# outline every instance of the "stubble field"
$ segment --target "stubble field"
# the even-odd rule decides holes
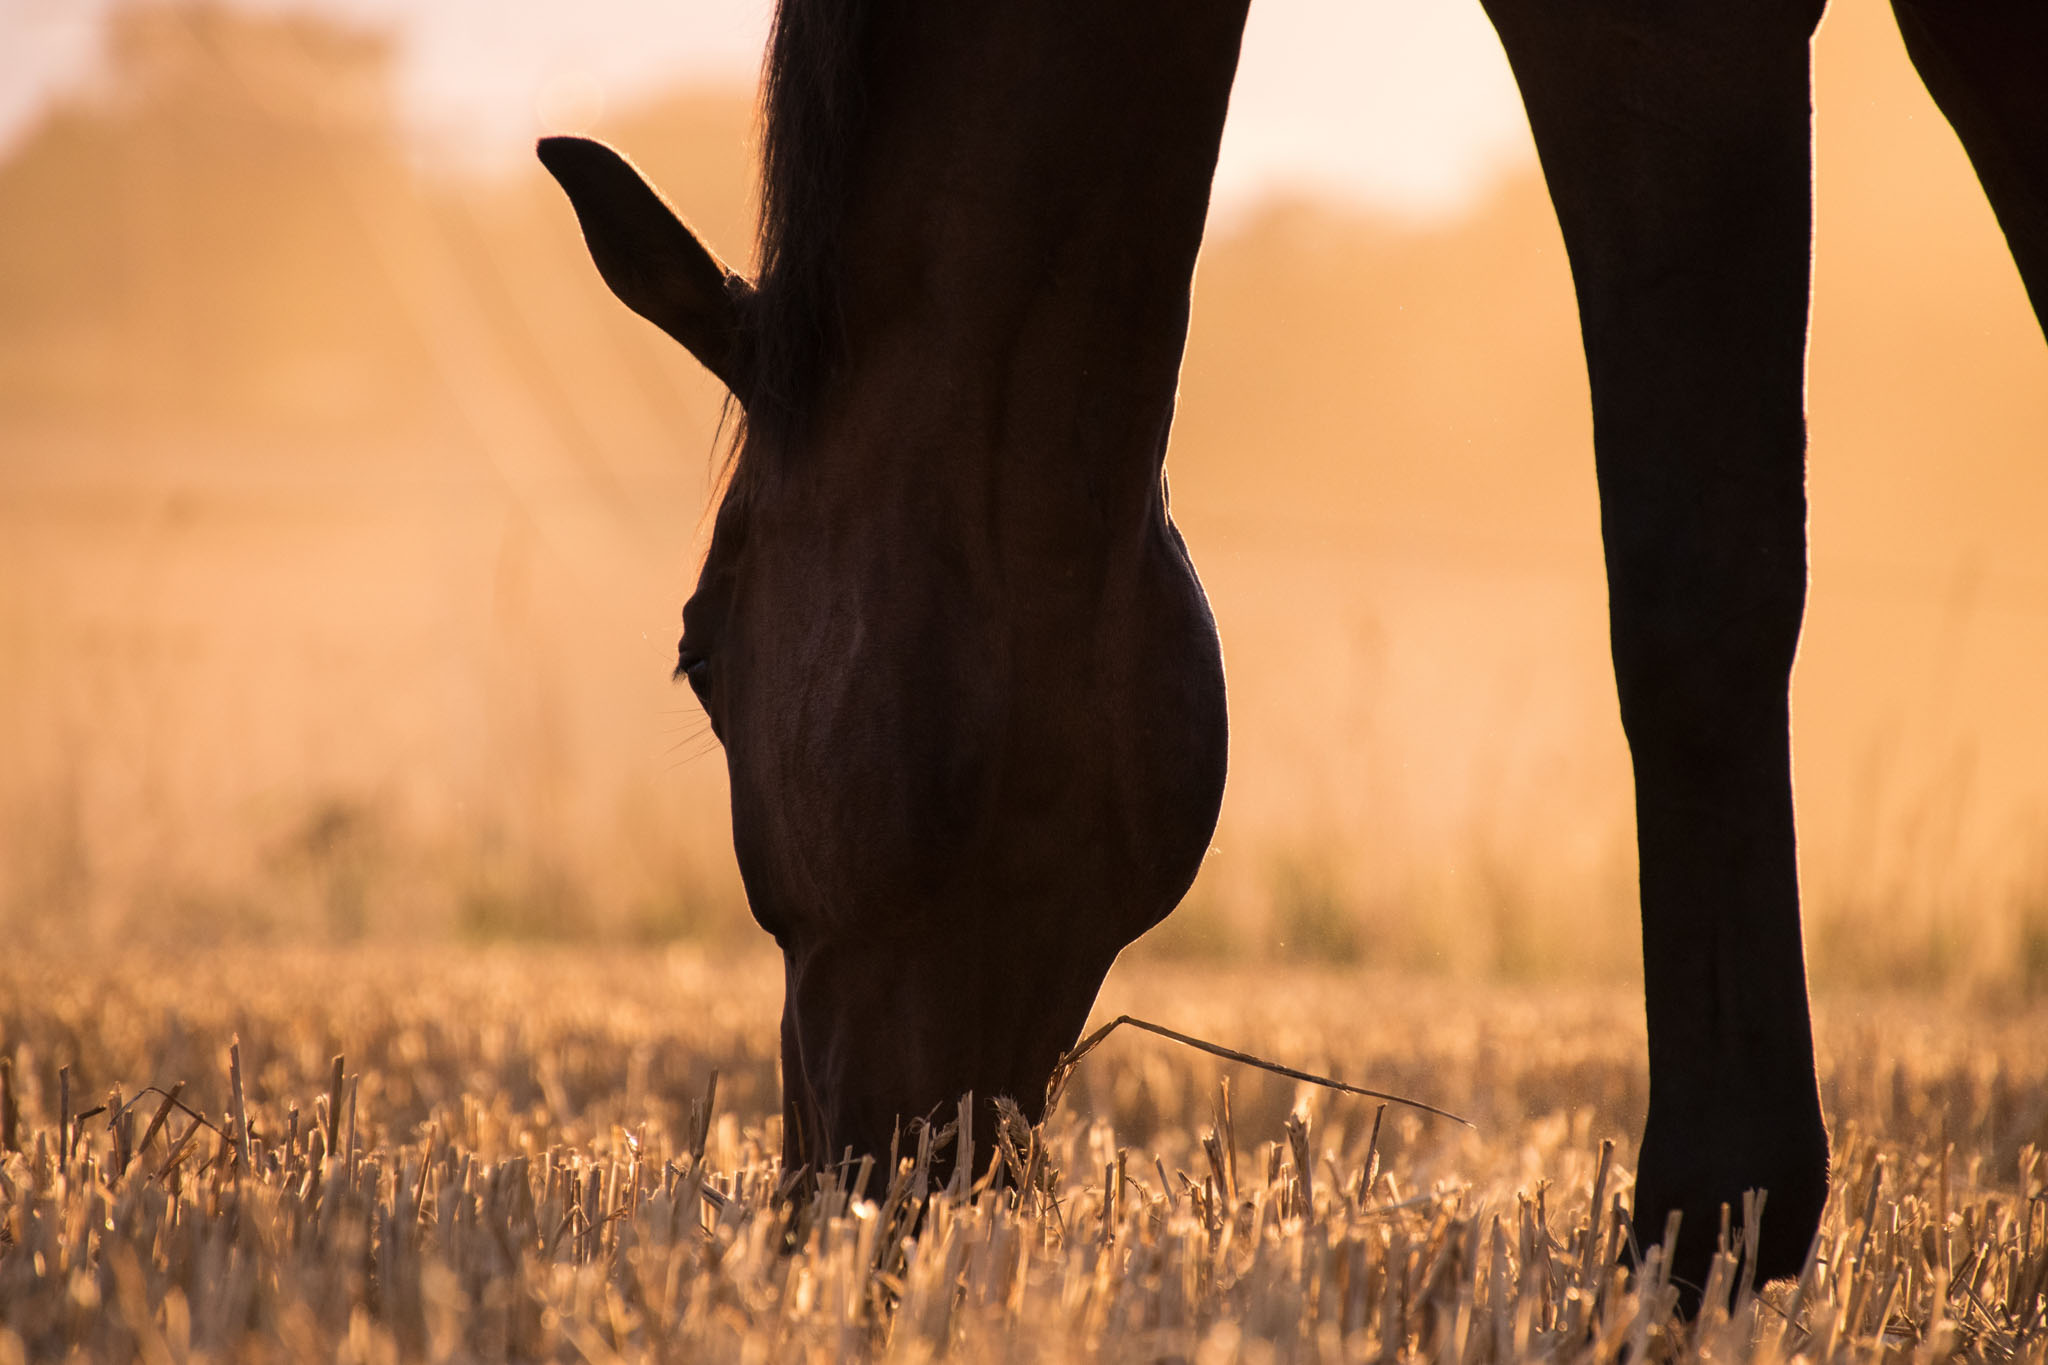
[[[774,1044],[781,975],[772,958],[677,949],[441,949],[19,957],[0,967],[0,1048],[8,1078],[0,1172],[0,1360],[832,1360],[1428,1360],[1453,1365],[1524,1359],[2048,1359],[2048,1009],[1893,997],[1827,997],[1818,1020],[1838,1186],[1808,1274],[1683,1325],[1655,1267],[1632,1283],[1612,1265],[1644,1097],[1639,1010],[1628,988],[1486,988],[1312,969],[1237,971],[1147,962],[1118,969],[1098,1013],[1126,1011],[1269,1057],[1437,1103],[1473,1120],[1471,1128],[1390,1108],[1373,1136],[1378,1108],[1121,1030],[1080,1064],[1053,1119],[994,1154],[1013,1178],[938,1188],[922,1162],[953,1139],[942,1124],[907,1140],[898,1172],[836,1172],[803,1210],[780,1199]]]

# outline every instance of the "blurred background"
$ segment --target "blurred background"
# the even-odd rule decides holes
[[[722,761],[687,690],[668,683],[679,610],[702,550],[723,395],[686,355],[606,293],[530,143],[542,131],[591,132],[627,150],[730,259],[750,256],[755,73],[769,18],[766,0],[589,0],[549,12],[466,0],[252,0],[231,4],[0,0],[0,920],[15,943],[496,938],[753,942],[729,848]],[[1505,63],[1477,8],[1370,0],[1257,0],[1226,141],[1169,464],[1175,508],[1215,603],[1232,687],[1233,771],[1215,846],[1190,901],[1139,953],[1388,966],[1473,978],[1627,977],[1636,971],[1630,790],[1607,657],[1586,391],[1567,268]],[[2048,496],[2048,350],[1960,148],[1915,79],[1881,0],[1834,0],[1817,42],[1818,239],[1810,381],[1813,588],[1793,707],[1810,956],[1822,985],[1920,983],[2048,993]]]

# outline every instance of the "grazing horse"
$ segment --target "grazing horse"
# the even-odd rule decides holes
[[[749,282],[718,261],[619,157],[588,140],[546,139],[539,155],[570,196],[601,275],[627,305],[672,334],[727,386],[743,408],[743,429],[696,590],[684,608],[678,671],[700,699],[728,756],[735,849],[753,913],[785,954],[782,1054],[787,1167],[889,1154],[896,1126],[975,1093],[977,1149],[992,1152],[996,1095],[1013,1096],[1035,1120],[1057,1058],[1073,1044],[1115,955],[1179,903],[1206,852],[1222,797],[1227,741],[1221,652],[1207,600],[1168,510],[1163,468],[1198,248],[1248,0],[782,0],[768,57],[760,272]]]
[[[540,156],[570,195],[601,274],[625,303],[669,332],[725,383],[743,407],[742,436],[678,657],[728,754],[736,851],[755,915],[783,947],[786,1156],[790,1167],[888,1151],[895,1124],[972,1092],[1016,1097],[1034,1118],[1051,1068],[1076,1035],[1115,953],[1169,911],[1190,882],[1214,825],[1226,761],[1222,670],[1209,610],[1167,510],[1162,464],[1202,224],[1246,1],[782,0],[768,63],[761,276],[750,283],[722,265],[618,156],[587,140],[547,139]],[[1724,1206],[1768,1190],[1754,1274],[1796,1273],[1827,1197],[1828,1154],[1815,1077],[1797,897],[1787,695],[1806,591],[1803,377],[1811,234],[1809,44],[1822,0],[1485,0],[1521,88],[1574,273],[1588,358],[1617,685],[1635,770],[1651,1088],[1633,1215],[1645,1245],[1680,1211],[1676,1277],[1702,1281]],[[2039,311],[2048,291],[2048,8],[2038,0],[1895,0],[1912,55],[1977,165]]]

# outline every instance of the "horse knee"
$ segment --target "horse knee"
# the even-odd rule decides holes
[[[1753,544],[1692,557],[1667,550],[1611,566],[1610,623],[1622,723],[1640,762],[1663,754],[1711,772],[1718,758],[1786,746],[1789,681],[1803,616],[1806,578],[1802,538],[1798,544],[1769,547]]]

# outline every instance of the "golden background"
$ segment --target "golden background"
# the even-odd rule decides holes
[[[0,920],[23,941],[569,937],[746,941],[718,753],[669,668],[719,454],[720,391],[683,353],[608,296],[539,165],[467,168],[420,146],[393,111],[394,38],[306,16],[152,4],[115,12],[104,79],[51,105],[0,162]],[[1422,219],[1302,195],[1237,206],[1211,225],[1169,465],[1175,509],[1216,605],[1232,688],[1233,771],[1214,850],[1194,894],[1147,950],[1197,956],[1293,956],[1505,977],[1635,972],[1629,782],[1607,662],[1587,401],[1566,263],[1527,151],[1463,213]],[[1810,954],[1823,981],[2048,982],[2048,562],[2048,350],[1959,146],[1914,78],[1882,4],[1836,0],[1816,42],[1817,244],[1810,381],[1813,584],[1793,706]],[[753,114],[748,90],[688,87],[595,120],[728,257],[748,255]]]

